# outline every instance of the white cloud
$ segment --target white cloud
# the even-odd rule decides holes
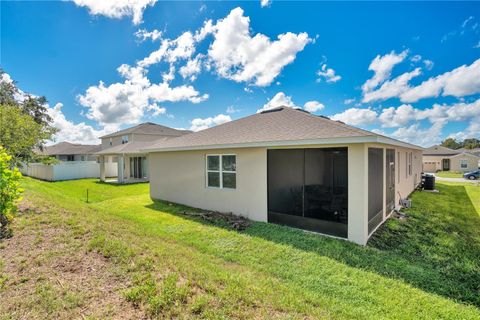
[[[374,89],[383,82],[391,76],[391,72],[395,65],[399,64],[405,59],[408,54],[408,50],[405,50],[399,54],[397,54],[393,51],[383,56],[377,55],[371,63],[368,69],[374,72],[374,76],[370,79],[365,82],[362,86],[362,90],[364,93],[369,92]]]
[[[266,7],[270,5],[272,1],[270,0],[260,0],[261,7]]]
[[[371,91],[365,92],[364,95],[363,102],[370,102],[380,100],[385,100],[389,98],[396,97],[400,95],[409,89],[409,81],[413,78],[418,76],[422,73],[420,68],[416,68],[416,69],[410,72],[403,73],[403,74],[391,80],[384,82],[378,89]]]
[[[103,15],[110,18],[122,18],[126,16],[132,17],[132,22],[136,25],[142,22],[143,13],[147,6],[153,6],[158,0],[72,0],[77,6],[86,7],[89,9],[90,14],[95,15]]]
[[[354,98],[350,98],[352,99],[345,99],[344,102],[345,105],[348,105],[356,101],[356,99]]]
[[[98,138],[101,136],[118,130],[118,126],[109,126],[105,127],[101,130],[97,130],[91,126],[86,124],[83,122],[77,123],[67,120],[62,111],[63,104],[58,103],[53,107],[48,107],[47,112],[53,118],[52,125],[60,130],[55,134],[54,139],[55,143],[66,141],[73,143],[90,144],[97,144],[100,142]]]
[[[156,110],[155,103],[166,102],[189,101],[193,103],[198,103],[207,99],[207,94],[202,95],[191,86],[184,85],[171,88],[168,82],[153,84],[146,77],[146,71],[140,67],[132,67],[124,64],[118,68],[119,73],[126,79],[123,83],[116,83],[106,86],[101,80],[98,86],[90,86],[83,95],[79,95],[78,99],[81,105],[88,108],[87,117],[103,125],[110,124],[131,124],[138,123],[147,111]]]
[[[431,78],[414,87],[409,87],[401,93],[400,97],[403,102],[415,102],[424,98],[437,97],[441,94],[443,96],[451,96],[460,97],[480,93],[480,58],[468,66],[463,65],[453,70]]]
[[[421,61],[422,57],[422,56],[417,54],[417,55],[412,56],[410,59],[411,61],[415,63]]]
[[[228,106],[226,110],[226,113],[230,114],[235,113],[240,111],[240,110],[236,108],[232,105],[230,106]]]
[[[334,120],[338,120],[351,125],[366,125],[375,123],[377,119],[377,113],[369,108],[365,109],[365,108],[351,108],[339,113],[329,117]]]
[[[313,113],[317,112],[325,108],[325,106],[321,103],[317,101],[313,100],[314,101],[309,101],[304,104],[304,110]]]
[[[221,77],[233,80],[237,82],[246,82],[258,86],[266,86],[271,84],[285,66],[293,62],[297,53],[303,50],[306,44],[313,40],[309,38],[307,33],[303,33],[295,34],[290,32],[278,35],[278,40],[272,41],[266,36],[260,33],[253,36],[250,35],[250,18],[243,15],[244,11],[239,7],[232,10],[228,16],[218,21],[214,27],[214,40],[208,51],[208,55],[216,71]]]
[[[427,70],[431,70],[433,68],[434,64],[434,62],[430,60],[426,59],[424,59],[423,62],[425,66],[425,67]]]
[[[231,117],[229,115],[219,114],[218,116],[201,119],[203,118],[196,118],[191,121],[191,125],[190,130],[194,131],[198,131],[206,129],[210,127],[232,121]]]
[[[480,41],[473,47],[476,48],[480,48]]]
[[[412,124],[411,126],[399,128],[390,135],[394,138],[407,142],[418,145],[425,146],[429,146],[440,143],[442,139],[441,138],[442,130],[445,125],[445,122],[441,122],[439,121],[434,124],[428,128],[424,129],[420,128],[420,124],[418,123]]]
[[[157,39],[161,39],[162,35],[162,32],[155,29],[151,31],[147,31],[146,29],[139,29],[134,35],[142,42],[148,40],[146,39],[151,39],[152,41],[156,41]]]
[[[179,71],[179,72],[184,79],[188,78],[192,81],[194,81],[199,73],[201,72],[203,55],[202,54],[198,54],[195,58],[187,61],[186,65],[182,66]]]
[[[326,82],[330,83],[334,83],[340,80],[341,80],[341,76],[337,75],[336,76],[335,70],[332,69],[327,67],[327,64],[323,64],[321,67],[321,70],[317,71],[317,75],[320,77],[316,80],[319,82],[323,79],[327,81]]]
[[[268,101],[261,109],[257,110],[257,113],[268,110],[280,107],[291,107],[293,108],[297,106],[293,103],[293,102],[291,97],[284,94],[286,93],[283,92],[278,92],[275,96]]]

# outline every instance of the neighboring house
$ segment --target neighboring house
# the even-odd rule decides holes
[[[143,151],[149,153],[150,191],[152,198],[165,200],[200,208],[242,215],[253,220],[282,224],[340,237],[364,245],[370,236],[390,215],[393,208],[399,206],[400,197],[406,198],[421,181],[422,161],[422,148],[303,111],[286,107],[266,111],[204,130],[176,138],[157,142]]]
[[[67,142],[60,142],[60,143],[53,145],[45,147],[41,154],[50,156],[55,158],[60,161],[96,161],[97,159],[96,152],[100,151],[101,147],[100,145],[91,145],[75,144]]]
[[[469,172],[478,169],[480,157],[472,153],[461,150],[456,150],[437,145],[424,149],[423,156],[423,171],[426,172],[448,171]]]
[[[44,180],[50,181],[69,180],[85,178],[98,178],[100,175],[100,165],[96,162],[97,157],[95,153],[100,150],[100,145],[89,145],[75,144],[67,142],[62,142],[54,145],[45,147],[42,151],[38,151],[38,153],[56,158],[59,162],[54,164],[32,163],[25,165],[21,168],[21,172],[25,175]],[[107,168],[111,171],[111,168]]]
[[[186,130],[178,130],[153,123],[148,122],[107,135],[101,137],[101,150],[96,153],[99,157],[100,169],[100,180],[105,181],[108,176],[106,170],[107,164],[115,163],[117,170],[116,175],[118,183],[148,181],[148,160],[147,153],[142,150],[156,142],[166,140],[184,135],[191,132]]]

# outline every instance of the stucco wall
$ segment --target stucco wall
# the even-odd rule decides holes
[[[267,148],[240,148],[205,151],[156,152],[149,155],[150,186],[150,193],[152,198],[170,201],[200,208],[232,213],[245,216],[255,221],[267,221]],[[349,208],[348,217],[348,239],[359,244],[365,244],[368,239],[368,147],[395,149],[395,206],[399,203],[398,191],[404,197],[408,196],[421,180],[422,162],[421,151],[417,150],[379,144],[352,144],[345,145],[294,146],[290,148],[309,148],[348,147],[348,204]],[[206,154],[237,154],[237,190],[206,188],[205,161]],[[412,152],[412,171],[408,172],[407,159]],[[384,207],[384,222],[389,214]]]
[[[149,157],[150,187],[151,198],[170,201],[204,209],[225,212],[231,212],[235,214],[244,216],[257,221],[267,221],[267,155],[266,148],[244,148],[235,150],[228,149],[212,150],[151,153]],[[237,154],[237,186],[235,190],[206,188],[206,167],[205,160],[206,154]]]

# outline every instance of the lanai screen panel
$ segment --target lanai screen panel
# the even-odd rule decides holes
[[[308,149],[268,150],[268,198],[269,222],[277,223],[342,237],[347,237],[348,207],[348,163],[347,148],[314,148]]]
[[[383,149],[379,148],[369,148],[368,151],[368,216],[369,220],[368,225],[368,233],[372,232],[383,220],[383,176],[384,172]]]

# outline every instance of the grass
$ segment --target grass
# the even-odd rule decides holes
[[[439,194],[420,192],[413,194],[413,207],[405,212],[409,218],[405,220],[391,219],[381,227],[366,247],[281,226],[263,223],[254,223],[242,233],[183,214],[189,208],[149,199],[147,184],[112,186],[85,180],[51,183],[25,178],[26,200],[49,209],[41,215],[24,215],[15,219],[15,228],[32,228],[40,223],[68,229],[79,237],[86,237],[85,250],[99,253],[111,262],[111,272],[127,278],[128,287],[121,292],[124,300],[155,318],[275,318],[396,319],[400,318],[439,319],[480,319],[480,206],[478,202],[480,186],[437,183]],[[44,314],[53,315],[50,290],[48,286],[35,293]],[[83,308],[82,300],[71,302],[71,298],[61,304],[65,308]],[[18,286],[6,280],[3,284],[6,294]],[[84,195],[88,187],[92,201],[87,204]]]
[[[463,178],[463,174],[462,172],[454,171],[440,171],[435,173],[436,176],[446,178]]]

